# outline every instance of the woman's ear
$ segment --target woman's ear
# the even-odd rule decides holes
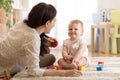
[[[48,27],[50,22],[49,20],[45,23],[45,27]]]

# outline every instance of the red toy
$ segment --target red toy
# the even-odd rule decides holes
[[[50,38],[46,38],[46,45],[50,47],[56,47],[58,45],[58,41],[56,39]]]
[[[98,64],[104,64],[104,62],[100,61],[99,60]]]
[[[55,66],[47,66],[47,69],[55,69]]]

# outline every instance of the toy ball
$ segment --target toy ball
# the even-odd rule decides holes
[[[52,42],[48,40],[46,40],[46,45],[49,47],[56,47],[58,45],[58,41],[56,39],[52,39],[53,42]]]
[[[58,45],[58,41],[54,39],[53,38],[54,42],[51,42],[51,47],[56,47]]]

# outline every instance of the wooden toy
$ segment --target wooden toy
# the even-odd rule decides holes
[[[105,66],[102,64],[98,64],[98,66],[103,68]]]
[[[102,71],[104,66],[104,62],[103,61],[99,61],[98,64],[98,66],[96,68],[97,71]]]
[[[60,66],[55,66],[57,70],[62,70],[62,67]]]
[[[97,68],[96,66],[97,71],[102,71],[103,68],[98,66]]]
[[[104,62],[103,61],[99,61],[98,64],[98,66],[103,68],[104,66]]]
[[[85,66],[78,66],[78,70],[85,71],[86,70]]]
[[[103,61],[99,61],[98,64],[104,64],[104,62]]]

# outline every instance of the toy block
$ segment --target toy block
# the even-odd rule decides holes
[[[86,70],[85,66],[78,66],[78,70],[85,71]]]
[[[57,70],[62,70],[62,66],[55,66]]]
[[[98,64],[104,64],[104,62],[100,61],[99,60]]]
[[[97,68],[96,66],[97,71],[102,71],[103,68],[98,66]]]
[[[99,67],[103,68],[105,66],[102,64],[98,64]]]

